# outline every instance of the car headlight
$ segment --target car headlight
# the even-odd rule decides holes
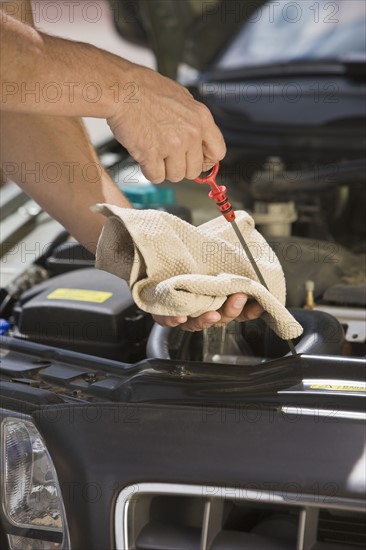
[[[6,416],[1,423],[1,444],[2,452],[1,457],[0,472],[2,483],[2,504],[3,528],[7,535],[10,550],[69,550],[70,546],[66,517],[61,493],[55,468],[43,438],[32,421],[14,416]]]

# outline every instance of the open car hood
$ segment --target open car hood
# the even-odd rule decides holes
[[[172,78],[176,78],[178,65],[183,62],[198,70],[205,68],[220,52],[223,47],[239,28],[261,5],[265,4],[265,0],[255,0],[248,2],[233,0],[180,0],[141,0],[109,0],[112,8],[116,27],[123,38],[139,45],[152,48],[157,58],[158,71]]]

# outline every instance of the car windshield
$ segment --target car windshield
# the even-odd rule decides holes
[[[365,20],[366,4],[363,0],[341,0],[333,1],[319,0],[314,2],[310,0],[294,2],[272,0],[267,2],[252,15],[248,19],[228,49],[219,60],[217,66],[223,69],[233,69],[280,63],[315,61],[330,59],[354,61],[365,60],[366,42]]]

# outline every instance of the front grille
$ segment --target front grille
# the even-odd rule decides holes
[[[168,484],[145,483],[124,490],[118,497],[115,516],[116,550],[303,550],[345,550],[353,548],[365,548],[365,532],[366,514],[356,510],[357,505],[345,502],[334,504],[334,508],[322,508],[309,497],[309,506],[305,501],[299,502],[287,494],[286,499],[275,493],[261,494],[231,488],[227,488]]]
[[[366,523],[364,514],[350,513],[348,514],[344,512],[342,514],[336,511],[322,510],[319,515],[318,536],[319,541],[335,545],[343,545],[347,544],[349,548],[366,548]]]

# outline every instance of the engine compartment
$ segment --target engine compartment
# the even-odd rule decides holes
[[[34,251],[33,260],[1,289],[0,317],[4,320],[3,334],[14,338],[132,364],[150,357],[213,362],[257,364],[262,361],[286,356],[287,346],[267,330],[261,322],[205,331],[204,335],[184,334],[178,329],[170,331],[154,327],[152,318],[134,305],[130,291],[124,282],[109,274],[95,269],[93,256],[64,231],[60,231],[38,252]],[[222,179],[234,200],[234,208],[249,208],[259,230],[265,236],[280,262],[285,275],[287,290],[287,307],[297,313],[308,328],[299,353],[362,357],[366,350],[366,306],[365,257],[362,229],[355,240],[354,226],[361,228],[359,202],[353,198],[360,184],[346,186],[347,178],[324,187],[319,184],[317,197],[307,191],[304,179],[303,190],[299,191],[297,182],[281,187],[288,169],[278,158],[263,159],[260,174],[249,183],[232,164],[223,166]],[[158,191],[150,189],[138,168],[114,140],[100,148],[99,153],[102,162],[127,195],[141,207],[150,207],[153,193],[153,207],[167,210],[196,224],[218,215],[201,186],[188,181],[174,189],[163,185]],[[335,238],[333,214],[330,218],[325,209],[331,197],[338,200],[338,213],[342,212],[341,239]],[[2,223],[10,225],[22,207],[15,195],[10,197],[3,205],[6,216]],[[2,261],[5,268],[17,254],[5,241],[2,245]],[[135,185],[125,185],[132,168],[135,177]],[[349,226],[344,217],[351,209],[353,224]],[[28,252],[19,251],[28,261]],[[309,201],[317,202],[317,207],[311,207]],[[359,166],[355,181],[362,172]],[[316,238],[319,233],[328,240]]]
[[[236,209],[247,209],[281,261],[287,283],[287,305],[305,331],[295,342],[296,356],[260,319],[194,333],[155,326],[151,316],[137,309],[124,282],[94,268],[94,258],[23,193],[10,184],[1,191],[1,245],[2,279],[0,293],[0,418],[2,502],[0,508],[0,548],[58,548],[78,550],[132,549],[141,550],[291,548],[318,550],[344,550],[365,547],[365,435],[366,363],[365,206],[364,58],[346,55],[341,41],[341,58],[315,58],[322,50],[312,31],[310,55],[293,55],[296,24],[269,27],[262,36],[274,35],[273,45],[282,45],[281,59],[270,63],[242,66],[253,57],[235,46],[234,27],[242,26],[242,2],[141,1],[111,0],[117,29],[144,39],[154,35],[154,46],[170,63],[158,58],[158,67],[178,69],[179,52],[174,45],[184,33],[188,40],[184,58],[191,92],[210,107],[229,147],[220,176]],[[118,143],[112,140],[98,149],[101,161],[136,208],[162,208],[198,225],[217,215],[202,187],[187,181],[177,186],[154,186],[143,180],[135,162]],[[320,2],[323,17],[344,4],[346,28],[362,51],[362,17],[356,17],[357,28],[347,24],[358,2]],[[28,508],[37,522],[51,519],[63,523],[62,532],[40,527],[40,523],[13,524],[8,511],[15,507],[22,513]],[[267,9],[264,1],[255,1],[245,11],[248,17],[257,7]],[[329,40],[335,25],[318,25]],[[249,25],[266,21],[255,14]],[[307,7],[315,17],[319,2]],[[274,11],[281,16],[278,2],[271,2]],[[260,46],[265,58],[274,51]],[[288,32],[290,48],[283,47]],[[339,21],[334,36],[343,30]]]
[[[85,249],[65,236],[65,240],[45,255],[37,259],[11,287],[2,289],[1,315],[7,324],[7,329],[2,331],[13,337],[101,357],[133,363],[148,357],[171,357],[161,350],[172,345],[172,357],[190,360],[207,360],[207,347],[210,342],[215,349],[214,340],[221,341],[221,355],[225,355],[226,361],[239,362],[241,356],[249,355],[267,358],[287,355],[286,344],[278,338],[260,321],[225,328],[204,330],[205,345],[201,335],[153,327],[152,317],[137,308],[126,283],[110,274],[94,269],[94,259]],[[362,280],[363,255],[354,255],[342,246],[293,236],[268,239],[283,267],[287,284],[287,305],[303,326],[307,335],[312,330],[313,345],[302,346],[300,353],[310,351],[336,355],[363,356],[365,349],[365,332],[364,323],[366,300],[366,288]],[[308,307],[306,286],[311,279],[313,287],[312,297],[315,303]],[[324,345],[323,349],[316,346],[321,341]],[[148,353],[146,349],[149,340]]]
[[[271,222],[258,225],[280,260],[287,282],[287,305],[305,332],[295,343],[296,356],[291,356],[286,345],[260,319],[194,333],[154,326],[151,316],[137,309],[125,282],[94,268],[94,257],[56,226],[52,240],[31,248],[1,245],[7,283],[1,290],[1,412],[33,420],[44,436],[58,472],[69,523],[73,548],[100,550],[109,541],[110,547],[156,548],[264,548],[302,548],[311,536],[313,550],[360,548],[364,543],[364,427],[366,390],[364,249],[361,229],[355,238],[354,228],[360,221],[359,202],[336,189],[331,194],[341,196],[342,212],[353,209],[353,224],[344,223],[338,240],[324,211],[329,195],[320,193],[316,208],[308,204],[308,194],[289,195],[302,223],[285,221],[278,233],[278,215],[269,208],[273,198],[257,210],[257,220]],[[198,189],[187,182],[185,201],[196,206],[192,210],[169,204],[173,211],[197,223],[203,215],[210,215],[205,194],[202,208],[197,208]],[[30,231],[30,244],[45,235],[44,222],[38,215],[14,233],[21,241],[25,229]],[[19,218],[19,199],[15,195],[8,206],[9,220]],[[256,190],[249,199],[244,186],[235,206],[255,203]],[[110,169],[119,175],[126,163],[116,153]],[[101,491],[97,501],[86,501],[86,488],[94,487]],[[16,265],[14,249],[20,253],[21,262]],[[323,240],[316,238],[320,226]]]

